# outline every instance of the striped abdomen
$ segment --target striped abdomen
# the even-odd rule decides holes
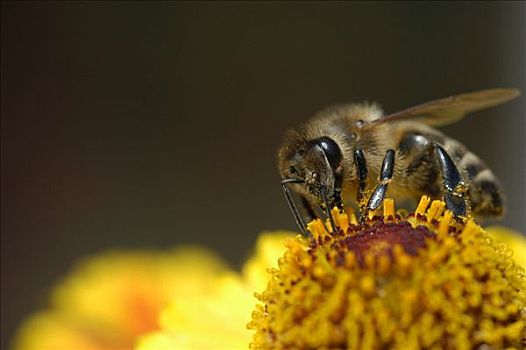
[[[484,216],[502,216],[504,213],[504,207],[500,183],[494,174],[480,158],[462,146],[465,151],[460,157],[458,164],[459,168],[464,170],[468,179],[469,187],[469,195],[472,208],[474,214]]]
[[[439,196],[443,194],[444,188],[440,165],[437,158],[434,145],[438,144],[443,147],[455,163],[462,177],[463,182],[468,186],[467,198],[473,214],[478,216],[495,217],[503,216],[504,211],[503,200],[498,179],[481,159],[456,140],[448,137],[436,130],[428,127],[420,127],[416,130],[406,131],[399,144],[399,150],[406,163],[404,168],[408,187],[412,186],[423,193],[427,193],[433,196]]]

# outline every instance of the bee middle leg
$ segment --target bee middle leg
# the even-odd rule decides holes
[[[393,176],[395,163],[395,151],[391,149],[388,149],[383,160],[380,175],[380,183],[375,189],[369,199],[367,206],[367,210],[373,210],[377,209],[384,200],[388,185],[391,180]]]

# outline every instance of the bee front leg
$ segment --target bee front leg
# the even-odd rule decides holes
[[[367,175],[368,171],[365,157],[361,149],[356,149],[354,152],[354,162],[356,169],[358,183],[356,199],[358,205],[360,209],[360,215],[362,218],[366,207],[364,198],[364,194],[366,187],[366,183]]]
[[[391,180],[393,176],[395,163],[395,151],[391,149],[387,150],[387,151],[382,163],[382,166],[380,174],[380,183],[375,189],[369,199],[367,206],[367,210],[373,210],[377,209],[384,200],[388,185]]]
[[[343,203],[341,195],[342,192],[343,174],[341,173],[335,175],[335,182],[334,197],[332,201],[332,207],[336,206],[341,212],[343,209]]]
[[[467,214],[469,206],[465,195],[467,191],[467,186],[462,180],[461,174],[453,161],[447,152],[439,145],[435,143],[435,152],[437,153],[445,192],[444,199],[447,209],[451,210],[456,217],[465,217]]]

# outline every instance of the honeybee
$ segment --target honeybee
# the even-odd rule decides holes
[[[330,210],[334,207],[344,208],[343,198],[354,196],[362,213],[375,209],[381,204],[387,193],[398,200],[417,199],[424,194],[442,199],[457,218],[462,218],[471,213],[480,217],[501,217],[504,212],[503,200],[498,179],[480,158],[467,149],[464,145],[434,128],[458,121],[467,114],[504,103],[518,96],[520,92],[515,89],[497,88],[452,96],[425,103],[393,114],[385,115],[377,104],[364,103],[333,106],[320,112],[302,126],[288,130],[277,154],[277,162],[285,195],[300,230],[306,235],[306,222],[316,217],[316,209],[329,218],[334,230],[335,226]],[[294,202],[291,190],[301,197],[304,209],[303,216]]]

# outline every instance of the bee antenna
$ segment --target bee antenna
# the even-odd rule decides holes
[[[287,179],[283,179],[281,182],[284,193],[288,204],[292,212],[299,229],[304,236],[308,236],[308,234],[304,220],[299,211],[295,203],[292,195],[288,186],[290,184],[297,183],[295,184],[305,183],[304,179],[292,178]]]

